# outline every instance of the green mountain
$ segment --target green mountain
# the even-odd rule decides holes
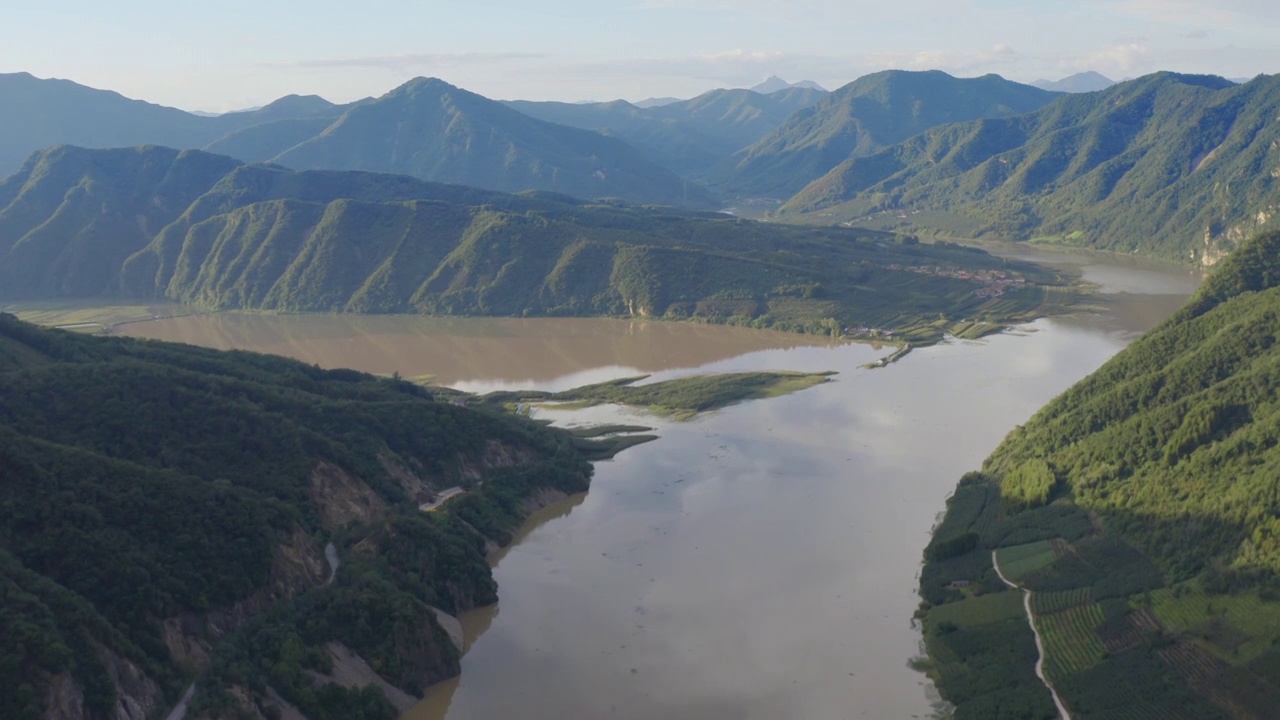
[[[1056,718],[1048,693],[1032,672],[1037,654],[1019,592],[1010,592],[994,572],[993,557],[1006,577],[1032,594],[1028,603],[1045,646],[1045,673],[1075,718],[1269,718],[1280,705],[1280,345],[1280,233],[1270,232],[1248,241],[1223,261],[1187,305],[1012,432],[978,472],[963,477],[928,548],[921,583],[923,618],[932,674],[944,695],[958,706],[955,718]]]
[[[0,717],[17,720],[57,717],[162,718],[194,681],[198,687],[189,710],[192,717],[278,717],[289,706],[311,720],[393,720],[428,684],[458,673],[459,651],[438,620],[437,612],[454,613],[497,600],[485,548],[510,542],[513,532],[540,503],[586,489],[591,471],[569,435],[515,416],[454,406],[409,383],[343,370],[328,371],[278,357],[39,329],[0,313],[0,636]],[[422,513],[417,506],[440,489],[457,485],[470,490],[436,512]]]
[[[788,88],[768,95],[746,90],[714,90],[692,99],[644,108],[619,100],[607,103],[575,103],[511,101],[504,104],[527,115],[550,122],[591,130],[619,138],[644,153],[651,159],[689,179],[699,179],[734,152],[757,140],[780,125],[795,112],[819,100],[825,92],[809,88]]]
[[[1036,112],[1014,118],[984,120],[939,127],[876,154],[848,160],[789,200],[780,212],[793,216],[810,214],[828,221],[855,220],[877,227],[899,227],[950,234],[1028,239],[1041,238],[1123,252],[1138,252],[1210,266],[1244,238],[1270,224],[1280,206],[1280,129],[1273,120],[1280,114],[1280,76],[1261,76],[1241,86],[1217,77],[1157,73],[1095,93],[1065,96]]]
[[[201,117],[184,111],[126,98],[114,92],[92,89],[67,80],[39,79],[25,73],[0,74],[0,155],[0,175],[8,175],[19,169],[24,160],[37,150],[61,144],[100,148],[155,144],[186,148],[202,147],[244,127],[278,120],[340,114],[341,108],[315,96],[288,96],[255,111]]]
[[[276,155],[272,161],[300,169],[336,169],[402,173],[428,180],[470,185],[511,192],[534,189],[590,198],[613,197],[655,204],[708,206],[713,197],[702,187],[681,179],[624,142],[592,132],[538,120],[496,102],[435,79],[418,78],[377,99],[352,108],[321,133]]]
[[[1006,80],[995,75],[966,79],[955,78],[940,71],[915,72],[892,70],[864,76],[836,90],[798,112],[772,132],[739,151],[714,174],[714,187],[729,196],[768,196],[786,199],[852,156],[864,156],[904,140],[927,129],[947,123],[980,118],[1016,115],[1040,108],[1057,96],[1053,93]]]
[[[690,318],[823,332],[860,327],[912,331],[914,339],[938,339],[943,332],[987,332],[1068,295],[1044,288],[1060,281],[1031,265],[1006,262],[959,246],[927,245],[881,233],[760,223],[721,215],[588,202],[551,194],[512,195],[421,181],[405,176],[353,172],[295,171],[271,165],[245,165],[222,156],[152,147],[97,151],[62,146],[34,155],[20,173],[0,183],[0,296],[6,300],[90,297],[166,298],[207,308],[480,315],[598,315]]]

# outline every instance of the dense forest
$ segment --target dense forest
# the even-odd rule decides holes
[[[91,297],[164,298],[208,309],[524,316],[636,316],[725,322],[836,335],[851,327],[893,330],[917,340],[936,340],[961,328],[993,330],[1040,313],[1045,304],[1070,300],[1060,278],[1031,264],[1002,260],[980,251],[875,232],[786,226],[702,213],[595,202],[539,193],[514,195],[420,181],[404,176],[354,172],[294,171],[271,165],[246,165],[223,156],[153,147],[111,150],[59,147],[34,155],[20,173],[0,183],[0,297],[6,300]]]
[[[1022,240],[1034,239],[1123,252],[1137,252],[1183,262],[1212,264],[1247,237],[1269,227],[1280,208],[1280,137],[1273,119],[1280,113],[1280,76],[1261,76],[1241,86],[1217,76],[1182,75],[1165,72],[1141,77],[1098,92],[1063,96],[1038,110],[1023,115],[938,126],[879,152],[846,160],[791,198],[781,209],[781,216],[827,223],[850,220],[864,226],[952,236],[986,236]]]
[[[995,573],[994,561],[1007,579],[1032,593],[1031,605],[1046,648],[1045,672],[1076,718],[1268,718],[1280,704],[1280,502],[1276,484],[1280,463],[1280,232],[1252,238],[1223,262],[1186,306],[1013,431],[979,471],[963,477],[927,550],[921,590],[930,671],[946,697],[957,705],[956,718],[1057,717],[1047,691],[1031,673],[1036,651],[1018,591],[1010,591]]]
[[[458,407],[408,382],[316,367],[270,356],[45,330],[0,314],[0,636],[0,718],[34,720],[54,706],[74,715],[109,717],[121,706],[129,717],[157,717],[197,680],[192,717],[273,718],[287,703],[311,718],[394,718],[402,708],[387,698],[413,698],[428,684],[457,673],[459,652],[436,619],[436,609],[452,614],[497,599],[486,557],[487,549],[510,541],[513,531],[541,501],[586,489],[591,469],[574,446],[590,442],[513,415]],[[345,681],[337,666],[365,662],[392,690]],[[439,489],[456,485],[472,490],[432,514],[417,507]],[[334,574],[325,546],[340,563]]]

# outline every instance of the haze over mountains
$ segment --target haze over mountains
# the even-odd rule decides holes
[[[1092,92],[1108,88],[1116,83],[1108,78],[1094,71],[1078,73],[1055,81],[1041,79],[1030,83],[1036,87],[1051,91],[1073,93]]]
[[[797,111],[821,99],[826,92],[809,88],[791,87],[767,94],[749,90],[714,90],[692,99],[643,108],[620,100],[608,103],[580,104],[546,102],[508,101],[507,105],[529,116],[552,122],[595,131],[624,140],[658,162],[690,179],[701,179],[715,166],[735,151],[755,141],[781,124]]]

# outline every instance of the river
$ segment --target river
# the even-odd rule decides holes
[[[590,492],[543,511],[514,546],[494,560],[501,603],[463,616],[468,642],[461,678],[435,686],[404,720],[501,718],[860,718],[930,717],[937,709],[931,685],[907,664],[920,653],[920,637],[911,620],[922,548],[959,475],[977,467],[1006,433],[1176,307],[1197,284],[1194,276],[1113,258],[1050,255],[1051,262],[1074,265],[1108,295],[1108,309],[1099,314],[1043,320],[979,342],[952,342],[919,350],[883,370],[860,369],[886,350],[728,328],[598,320],[433,320],[309,316],[209,316],[156,321],[122,327],[130,334],[282,352],[325,365],[342,364],[408,376],[427,375],[469,390],[516,387],[555,389],[642,372],[661,378],[697,372],[761,369],[839,371],[836,381],[785,397],[749,402],[683,423],[612,408],[539,412],[564,424],[624,420],[656,425],[662,438],[598,464]],[[234,327],[279,323],[255,336]]]

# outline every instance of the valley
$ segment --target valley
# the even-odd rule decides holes
[[[435,373],[436,381],[476,393],[530,389],[557,391],[647,373],[655,381],[713,372],[838,370],[835,380],[783,398],[729,407],[686,422],[609,406],[574,410],[535,409],[533,416],[567,426],[610,423],[654,427],[659,438],[596,465],[591,492],[550,507],[511,549],[493,557],[501,602],[461,616],[468,635],[460,679],[433,686],[409,718],[468,717],[493,713],[519,701],[531,718],[605,712],[640,718],[686,706],[690,717],[759,716],[793,706],[820,716],[843,707],[883,716],[930,714],[936,702],[907,662],[920,654],[919,632],[909,620],[920,552],[954,478],[977,465],[1004,432],[1180,304],[1198,283],[1194,276],[1104,255],[1033,255],[1098,284],[1106,312],[1038,321],[1024,331],[922,348],[886,370],[861,370],[885,350],[808,336],[722,326],[592,319],[439,319],[402,316],[208,314],[123,325],[117,332],[295,355],[310,363],[413,377]],[[805,534],[778,518],[804,518]],[[742,626],[777,629],[742,636]]]
[[[390,89],[373,96],[293,94],[228,114],[190,113],[68,81],[0,73],[0,635],[0,716],[22,720],[154,720],[175,707],[173,720],[462,720],[492,717],[744,718],[913,717],[1040,720],[1267,719],[1280,704],[1280,513],[1275,486],[1280,183],[1279,76],[1088,72],[1025,85],[993,73],[926,71],[926,52],[907,65],[837,83],[770,79],[635,101],[500,100],[400,66],[422,55],[304,61],[290,72],[334,77],[383,65]],[[541,54],[433,54],[464,78],[484,67],[539,65]],[[736,50],[683,63],[765,62]],[[982,57],[1016,56],[1004,43]]]

